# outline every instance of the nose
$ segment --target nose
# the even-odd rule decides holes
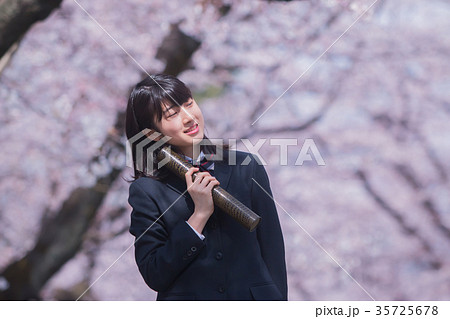
[[[181,107],[182,120],[184,125],[190,124],[192,125],[197,122],[194,117],[192,113],[187,110],[186,110],[184,106]]]

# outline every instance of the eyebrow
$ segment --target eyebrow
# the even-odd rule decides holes
[[[174,107],[175,107],[179,106],[175,104],[173,105],[172,105],[164,110],[163,113],[164,114],[168,112],[166,111],[168,111]],[[193,98],[189,98],[188,101],[187,101],[184,103],[182,104],[184,105],[186,103],[190,101],[190,99],[191,99]]]
[[[170,107],[166,108],[163,112],[164,114],[168,112],[168,111],[174,107],[178,106],[176,105],[171,105]]]

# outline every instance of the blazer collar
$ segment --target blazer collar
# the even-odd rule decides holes
[[[229,183],[230,178],[232,170],[232,166],[229,166],[224,163],[220,162],[214,162],[214,175],[220,183],[220,188],[226,189]],[[166,183],[167,187],[168,187],[180,194],[183,194],[187,187],[184,179],[179,178],[173,174],[171,175]],[[190,197],[188,191],[182,196]]]

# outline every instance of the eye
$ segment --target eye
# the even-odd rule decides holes
[[[193,105],[193,101],[194,102],[192,98],[189,98],[188,101],[186,101],[183,105],[186,107],[191,107]]]
[[[179,112],[175,112],[170,115],[167,117],[169,118],[177,114]]]

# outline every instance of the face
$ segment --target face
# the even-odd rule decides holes
[[[168,143],[179,148],[184,154],[192,158],[193,156],[193,145],[198,143],[203,139],[204,133],[204,119],[201,111],[194,99],[191,98],[180,107],[176,103],[163,105],[163,115],[161,121],[156,123],[156,125],[160,133],[171,138]],[[196,128],[190,133],[186,131],[192,130],[193,125]]]

